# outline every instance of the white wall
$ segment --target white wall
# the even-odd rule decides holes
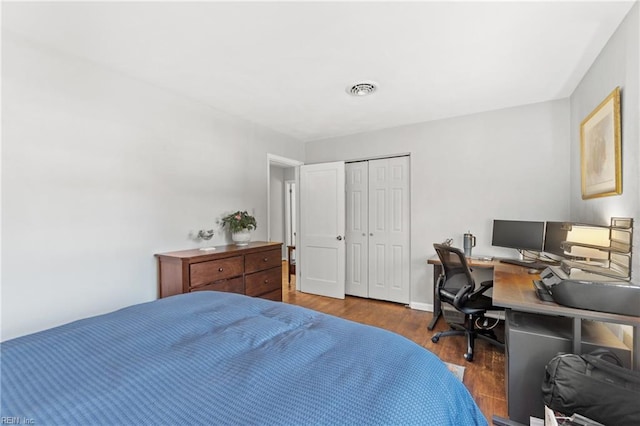
[[[88,62],[61,54],[2,31],[2,340],[74,320],[157,298],[157,277],[154,253],[225,243],[227,236],[220,233],[216,221],[225,213],[242,208],[255,213],[259,226],[253,239],[266,240],[266,202],[267,153],[303,160],[303,146],[291,138],[223,114],[204,105]],[[187,237],[191,230],[216,228],[216,235],[210,242],[197,243]]]
[[[462,247],[462,235],[469,230],[478,238],[474,254],[499,255],[514,257],[518,254],[512,250],[491,247],[492,220],[496,218],[520,220],[567,220],[569,215],[568,195],[569,191],[569,106],[568,99],[407,126],[327,140],[306,143],[306,163],[361,159],[403,153],[411,153],[411,265],[412,306],[427,308],[432,302],[433,270],[425,261],[435,253],[431,244],[453,237],[455,247]]]
[[[611,216],[630,217],[634,218],[634,251],[632,263],[632,282],[640,284],[640,190],[640,58],[640,4],[636,3],[620,26],[616,31],[571,96],[571,161],[570,212],[572,220],[582,222],[607,225]],[[580,136],[580,122],[603,101],[616,86],[621,87],[622,161],[622,195],[612,196],[585,200],[581,199]]]

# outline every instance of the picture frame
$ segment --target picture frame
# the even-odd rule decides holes
[[[620,87],[616,87],[581,123],[580,129],[581,147],[581,173],[582,199],[587,199],[608,196],[622,194],[621,156],[621,129],[620,106]]]

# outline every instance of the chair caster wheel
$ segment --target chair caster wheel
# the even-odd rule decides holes
[[[466,360],[470,362],[473,361],[473,354],[467,353],[466,352],[463,356],[465,359]]]
[[[437,336],[433,336],[431,340],[434,343],[438,343],[439,339],[439,337]]]

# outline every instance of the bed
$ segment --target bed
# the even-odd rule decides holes
[[[257,424],[280,425],[318,424],[410,424],[457,425],[488,424],[464,386],[435,355],[404,337],[381,329],[356,323],[296,306],[229,293],[209,291],[184,294],[137,305],[4,342],[1,346],[1,417],[39,425],[160,424]]]

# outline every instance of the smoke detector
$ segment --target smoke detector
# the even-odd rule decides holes
[[[364,82],[360,82],[346,88],[346,90],[350,95],[359,97],[362,96],[366,96],[374,93],[377,89],[377,83],[370,81],[366,81]]]

